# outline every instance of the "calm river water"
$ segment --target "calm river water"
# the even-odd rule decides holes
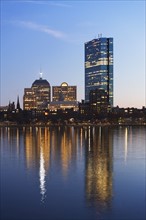
[[[85,128],[77,127],[53,127],[37,128],[0,128],[0,143],[1,177],[0,181],[1,185],[1,220],[55,220],[114,220],[142,220],[146,219],[146,144],[146,127],[89,127]]]

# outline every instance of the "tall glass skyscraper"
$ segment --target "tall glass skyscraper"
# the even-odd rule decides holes
[[[89,101],[89,94],[91,90],[100,89],[104,90],[107,94],[108,102],[110,106],[113,106],[113,38],[109,38],[102,37],[95,39],[85,43],[85,101]]]

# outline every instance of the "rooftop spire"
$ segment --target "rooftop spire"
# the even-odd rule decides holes
[[[17,96],[17,110],[20,110],[20,107],[19,96]]]
[[[102,33],[100,33],[99,35],[98,33],[98,38],[102,38]]]
[[[40,68],[40,74],[39,72],[40,76],[40,79],[42,79],[42,75],[43,75],[41,67]]]

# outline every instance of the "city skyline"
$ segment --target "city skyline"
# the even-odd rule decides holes
[[[16,101],[18,94],[22,108],[24,88],[30,87],[33,81],[39,78],[39,69],[42,68],[43,75],[43,79],[47,79],[51,87],[59,85],[64,81],[70,84],[77,86],[77,101],[84,99],[84,43],[93,39],[97,38],[98,34],[102,33],[103,37],[114,37],[114,106],[118,105],[121,107],[141,107],[145,105],[145,6],[145,1],[133,1],[132,3],[128,1],[120,2],[108,1],[82,1],[78,2],[68,1],[10,1],[1,1],[1,98],[0,105],[7,105],[9,101]]]

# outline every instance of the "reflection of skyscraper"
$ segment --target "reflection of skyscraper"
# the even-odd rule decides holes
[[[85,44],[85,100],[89,102],[89,94],[91,90],[100,89],[104,90],[107,94],[108,100],[109,105],[113,106],[113,38],[106,38],[101,37],[101,38],[94,39],[86,43]]]
[[[113,154],[112,147],[112,135],[110,132],[108,128],[98,128],[94,130],[90,128],[87,132],[86,145],[86,173],[85,178],[86,192],[87,200],[91,202],[96,204],[97,203],[102,206],[106,206],[110,201],[112,194],[112,158]]]

